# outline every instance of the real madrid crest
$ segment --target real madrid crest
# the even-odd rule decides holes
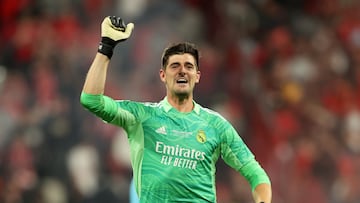
[[[206,141],[206,135],[204,131],[203,130],[199,130],[196,136],[197,141],[200,143],[205,143]]]

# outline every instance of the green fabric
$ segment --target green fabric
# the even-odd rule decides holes
[[[264,183],[271,184],[269,178],[263,169],[256,160],[252,160],[241,168],[239,172],[246,178],[251,186],[252,191],[254,191],[257,185]]]
[[[188,113],[180,113],[168,103],[166,97],[158,103],[148,103],[123,100],[117,101],[102,95],[91,95],[82,93],[81,102],[83,106],[107,122],[124,128],[127,133],[131,151],[131,158],[136,188],[140,198],[140,202],[216,202],[215,173],[215,164],[220,156],[230,166],[241,173],[249,182],[252,188],[261,183],[268,183],[269,179],[252,154],[230,123],[217,113],[201,106],[194,102],[194,110]]]

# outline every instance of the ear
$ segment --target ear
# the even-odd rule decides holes
[[[199,71],[197,71],[196,75],[196,79],[195,83],[199,83],[201,75],[201,72]]]
[[[166,80],[165,71],[163,68],[160,68],[159,73],[160,80],[165,83]]]

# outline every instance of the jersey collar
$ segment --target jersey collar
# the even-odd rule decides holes
[[[160,102],[162,105],[165,111],[168,112],[172,109],[174,109],[174,108],[168,101],[167,97],[165,95],[165,98]],[[196,114],[200,114],[200,105],[198,104],[193,100],[194,105],[194,109],[193,110]]]

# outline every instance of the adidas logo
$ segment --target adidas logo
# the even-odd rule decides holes
[[[163,126],[159,128],[156,130],[157,133],[166,135],[167,134],[166,131],[165,126]]]

